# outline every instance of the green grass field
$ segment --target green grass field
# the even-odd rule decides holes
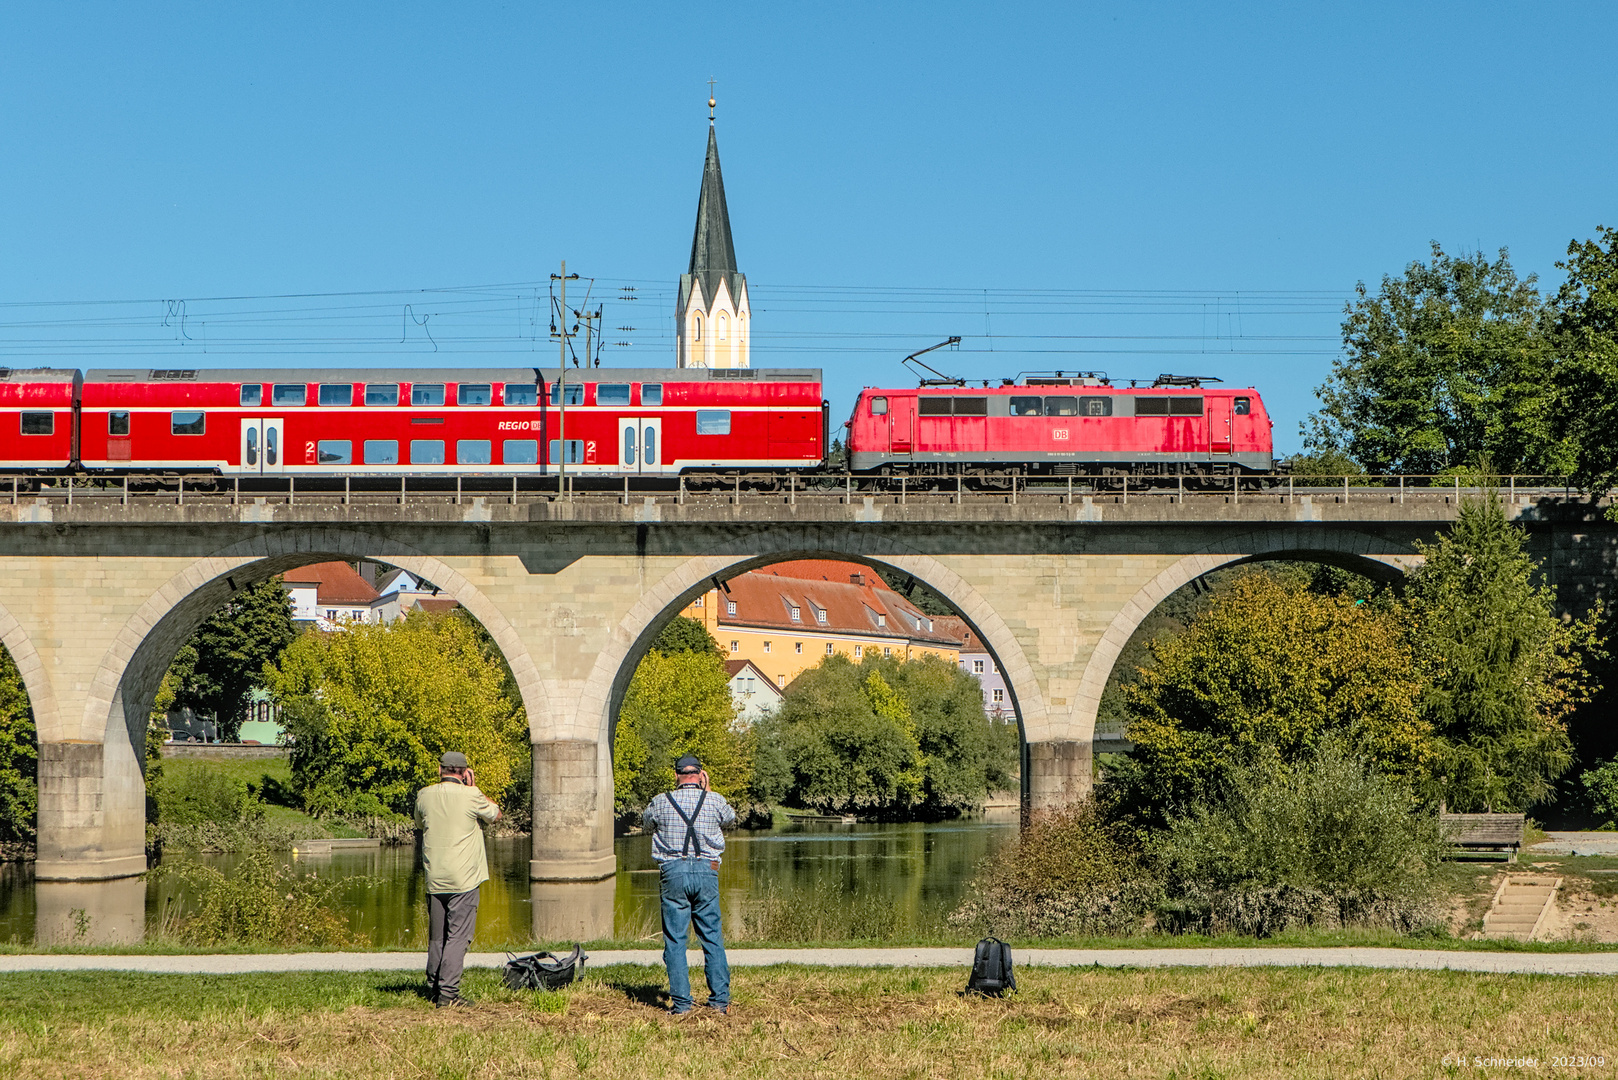
[[[666,1016],[661,969],[620,967],[588,971],[584,982],[560,994],[512,993],[499,988],[493,972],[472,972],[463,990],[479,1004],[471,1010],[433,1010],[421,995],[421,976],[390,973],[209,976],[67,973],[0,976],[0,1072],[7,1076],[51,1078],[404,1077],[504,1080],[508,1078],[813,1077],[909,1078],[1152,1077],[1196,1078],[1505,1076],[1523,1068],[1472,1068],[1473,1057],[1531,1058],[1560,1075],[1611,1076],[1618,1061],[1618,1001],[1611,979],[1309,969],[1021,970],[1019,994],[998,1000],[961,997],[963,972],[907,969],[742,969],[735,975],[732,1015]],[[1580,1055],[1592,1061],[1553,1069],[1552,1060]]]
[[[284,757],[266,759],[226,760],[187,758],[165,759],[163,763],[164,780],[178,780],[191,770],[205,770],[247,782],[260,790],[267,804],[265,824],[290,829],[300,839],[361,837],[363,833],[337,823],[320,821],[303,812],[291,790],[291,773],[289,761]]]

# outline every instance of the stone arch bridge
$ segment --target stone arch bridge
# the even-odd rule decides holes
[[[216,496],[17,501],[0,507],[0,639],[16,661],[30,697],[40,740],[39,880],[104,880],[144,872],[144,788],[141,769],[145,722],[162,675],[180,645],[233,591],[299,565],[327,559],[368,558],[399,566],[436,584],[483,622],[505,653],[521,689],[534,743],[535,822],[531,876],[537,881],[597,880],[613,874],[611,721],[635,663],[663,625],[715,580],[788,557],[833,557],[868,563],[901,580],[912,575],[954,603],[990,649],[1006,679],[1024,738],[1024,803],[1031,810],[1059,805],[1089,790],[1093,730],[1101,693],[1120,650],[1140,621],[1172,590],[1219,566],[1263,558],[1308,558],[1393,577],[1416,562],[1415,542],[1432,537],[1456,512],[1450,496],[1401,502],[1370,496],[1158,499],[945,497],[513,498],[310,499]],[[1569,603],[1584,604],[1602,590],[1618,533],[1585,508],[1524,498],[1510,509],[1530,527],[1551,578]]]

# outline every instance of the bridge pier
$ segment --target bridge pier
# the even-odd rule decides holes
[[[608,748],[596,740],[575,739],[533,743],[533,812],[530,880],[538,882],[588,882],[610,878],[617,872],[613,841],[613,776]]]
[[[39,745],[38,774],[39,789],[36,879],[43,881],[96,881],[142,874],[147,869],[145,853],[145,805],[143,773],[131,747],[81,741],[43,742]]]
[[[1023,759],[1023,823],[1035,815],[1060,808],[1086,797],[1092,789],[1093,754],[1091,741],[1074,739],[1026,743]]]

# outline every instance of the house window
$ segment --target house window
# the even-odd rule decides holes
[[[260,406],[262,402],[263,388],[261,384],[251,384],[240,387],[240,395],[239,402],[241,406],[252,407]]]
[[[692,603],[692,608],[702,608],[704,605],[704,598],[699,595]]]
[[[730,643],[730,652],[733,654],[739,652],[739,641],[733,639]]]
[[[830,642],[827,642],[825,647],[826,655],[830,656],[834,654],[834,644]]]
[[[876,616],[877,627],[886,628],[886,615],[879,613]]]
[[[366,384],[364,402],[366,406],[387,407],[397,406],[399,402],[399,388],[397,384]]]
[[[318,388],[317,401],[320,406],[351,406],[353,399],[353,386],[349,384],[321,384]]]
[[[458,384],[457,401],[460,406],[487,406],[492,404],[492,386],[488,384]]]
[[[21,435],[51,435],[54,431],[54,412],[34,412],[30,411],[21,413]]]
[[[442,407],[445,402],[445,388],[443,384],[416,384],[412,386],[411,404],[415,406]]]
[[[108,433],[112,436],[128,436],[130,432],[130,413],[126,411],[111,411],[108,416]]]
[[[863,646],[859,645],[854,645],[854,654],[857,659],[863,657]]]
[[[801,622],[801,611],[799,605],[790,605],[790,617],[792,622]]]
[[[883,647],[883,653],[884,657],[891,657],[892,653],[891,647]]]
[[[783,675],[777,675],[777,680],[778,688],[784,689],[785,679],[784,673]]]
[[[994,688],[992,691],[992,700],[996,705],[1003,703],[1004,697],[1004,690],[1000,688]]]
[[[303,384],[272,384],[272,403],[276,406],[301,406],[305,405],[307,393],[307,387]]]
[[[199,411],[190,411],[180,412],[171,413],[171,433],[177,435],[201,435],[205,433],[205,420],[204,413]],[[29,414],[24,413],[25,419]]]
[[[504,390],[504,404],[509,407],[538,405],[538,385],[526,384],[506,384]]]
[[[973,674],[982,674],[984,671],[984,661],[980,660],[975,660],[972,662]]]
[[[692,341],[700,341],[702,338],[702,321],[701,317],[697,315],[693,315],[692,322]]]
[[[727,340],[727,317],[722,313],[716,316],[716,328],[717,340],[722,341]]]
[[[802,654],[803,650],[803,642],[795,642],[795,653]]]
[[[735,617],[737,613],[737,604],[735,600],[726,601],[726,612],[728,617]]]
[[[815,608],[815,612],[817,621],[820,625],[826,625],[828,621],[828,612],[824,609]]]
[[[771,653],[771,641],[763,641],[763,653]]]

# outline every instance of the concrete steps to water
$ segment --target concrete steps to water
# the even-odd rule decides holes
[[[1554,908],[1555,897],[1564,879],[1508,875],[1497,891],[1483,921],[1483,938],[1531,941],[1545,927]]]

